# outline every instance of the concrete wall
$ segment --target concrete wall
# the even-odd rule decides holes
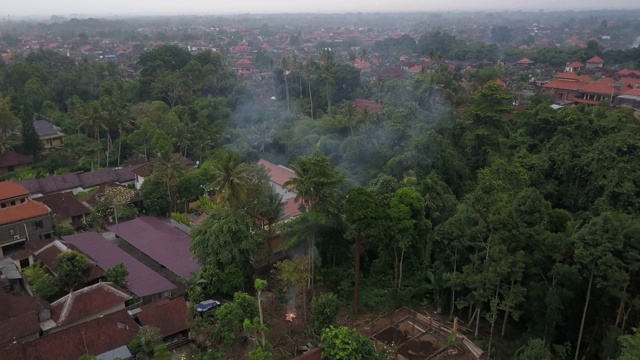
[[[4,225],[0,225],[0,246],[3,247],[18,242],[26,240],[31,241],[37,241],[49,234],[53,239],[53,219],[51,215],[42,216],[33,218],[27,220]],[[42,227],[38,228],[35,224],[40,220],[42,223]],[[13,229],[13,235],[11,235],[11,229]],[[0,249],[0,257],[3,255]]]

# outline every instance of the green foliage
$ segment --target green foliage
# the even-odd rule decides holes
[[[233,303],[239,306],[243,313],[245,319],[255,319],[258,315],[258,307],[256,301],[253,297],[248,294],[244,292],[235,292],[233,298]]]
[[[191,224],[189,217],[182,213],[171,212],[171,218],[176,221],[185,225],[190,226]]]
[[[313,324],[317,331],[320,331],[328,326],[333,325],[340,309],[341,303],[335,294],[331,293],[326,293],[314,298],[312,302],[311,308]]]
[[[640,331],[636,328],[633,329],[633,334],[626,335],[620,336],[620,342],[622,349],[620,356],[619,355],[618,360],[630,360],[637,359],[640,355]]]
[[[362,360],[375,359],[377,356],[373,343],[367,338],[356,331],[356,330],[345,327],[337,327],[330,326],[322,331],[321,341],[323,346],[322,357],[338,360]]]
[[[129,274],[128,270],[124,264],[120,263],[110,268],[105,271],[105,279],[110,282],[112,282],[121,287],[125,289],[129,288],[126,280]]]
[[[238,305],[234,303],[226,303],[216,310],[215,317],[218,325],[215,331],[215,338],[221,343],[221,347],[225,349],[230,349],[236,341],[239,335],[244,319],[243,309]]]
[[[71,235],[75,233],[75,229],[73,226],[65,225],[60,225],[54,224],[54,235],[59,238],[60,237]]]
[[[171,201],[168,197],[162,180],[159,175],[154,174],[145,180],[141,187],[140,192],[145,208],[149,210],[152,214],[161,215],[165,215],[168,211],[171,205]]]
[[[87,270],[89,269],[90,265],[85,255],[74,250],[62,252],[57,258],[54,266],[57,274],[57,277],[61,285],[67,290],[76,290],[84,285],[87,279]]]
[[[520,352],[517,357],[517,360],[551,360],[552,358],[551,354],[545,345],[544,341],[540,339],[530,339],[527,344]]]
[[[162,339],[161,332],[157,327],[149,326],[143,326],[136,335],[127,346],[133,355],[140,356],[152,357],[157,346],[161,343]]]
[[[37,296],[47,301],[54,301],[58,292],[58,284],[56,278],[52,276],[41,266],[37,264],[35,264],[23,269],[23,273],[27,281]]]
[[[31,156],[35,158],[39,157],[44,148],[41,140],[37,133],[33,124],[34,115],[29,106],[23,102],[20,115],[22,124],[21,131],[21,144],[20,149],[23,154]]]

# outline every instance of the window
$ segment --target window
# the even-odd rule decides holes
[[[41,220],[37,220],[39,221],[35,221],[34,224],[36,229],[40,229],[44,228],[43,221]]]
[[[52,234],[50,233],[48,233],[44,235],[44,239],[50,239],[52,238]]]
[[[15,236],[15,229],[13,228],[9,228],[9,235],[11,236]]]
[[[12,200],[10,203],[11,206],[15,206],[16,205],[15,200]]]

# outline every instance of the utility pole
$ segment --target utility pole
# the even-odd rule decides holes
[[[117,207],[115,201],[113,203],[113,207],[114,211],[115,221],[116,225],[118,225],[118,218]]]

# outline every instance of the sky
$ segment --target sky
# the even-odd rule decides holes
[[[636,0],[617,0],[606,2],[599,0],[569,0],[565,1],[549,0],[513,0],[509,1],[501,0],[350,0],[197,0],[0,0],[0,17],[46,16],[57,15],[67,16],[71,14],[94,15],[187,15],[200,14],[204,15],[254,13],[333,13],[356,12],[398,12],[460,10],[547,10],[580,9],[601,9],[640,8],[640,3]]]

